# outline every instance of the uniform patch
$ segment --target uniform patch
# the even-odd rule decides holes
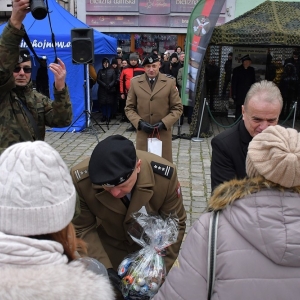
[[[88,177],[89,176],[88,169],[86,168],[81,168],[83,169],[78,169],[73,171],[74,174],[77,181],[78,182]]]
[[[155,173],[160,175],[169,179],[171,179],[172,176],[174,171],[174,168],[164,164],[159,163],[152,161],[151,160],[151,165],[154,172]]]
[[[173,76],[169,74],[165,74],[166,77],[174,79],[176,78],[174,77]]]

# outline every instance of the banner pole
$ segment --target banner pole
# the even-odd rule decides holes
[[[204,98],[202,110],[201,115],[199,126],[198,131],[197,137],[196,138],[192,138],[192,141],[197,142],[195,141],[201,142],[205,140],[201,138],[200,137],[200,132],[202,124],[203,117],[205,105],[206,103],[206,98]]]

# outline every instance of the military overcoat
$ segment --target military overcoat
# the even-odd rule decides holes
[[[162,129],[159,133],[162,143],[162,157],[172,162],[172,127],[174,124],[180,117],[183,111],[183,108],[176,84],[176,79],[165,74],[159,73],[153,90],[151,90],[146,74],[143,74],[132,78],[131,83],[126,102],[125,112],[128,118],[135,128],[138,128],[138,124],[141,119],[153,125],[161,121],[163,122],[167,130]],[[147,151],[147,142],[148,134],[138,129],[136,137],[136,149]]]
[[[183,205],[182,196],[175,166],[166,160],[151,153],[137,150],[137,156],[141,161],[141,167],[140,172],[137,177],[137,181],[131,193],[131,198],[128,210],[120,199],[114,197],[100,186],[94,185],[90,180],[88,171],[89,157],[71,169],[71,175],[77,191],[80,204],[80,215],[72,220],[78,236],[84,239],[88,246],[88,256],[98,259],[107,268],[117,268],[125,256],[140,249],[140,246],[133,241],[127,232],[129,227],[133,220],[131,216],[132,213],[145,209],[147,213],[162,214],[160,215],[176,214],[178,221],[179,235],[176,243],[167,248],[167,254],[165,258],[167,270],[169,270],[177,257],[185,231],[186,212]]]

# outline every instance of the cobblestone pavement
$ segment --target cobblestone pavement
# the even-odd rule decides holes
[[[210,171],[211,149],[210,142],[213,136],[224,130],[224,127],[217,125],[214,121],[210,125],[212,135],[207,138],[203,138],[202,141],[194,141],[189,139],[177,138],[173,139],[173,162],[177,165],[179,179],[182,189],[184,205],[187,212],[187,231],[195,220],[199,217],[206,207],[210,194]],[[46,133],[46,141],[51,145],[59,152],[69,168],[75,165],[90,155],[98,142],[96,136],[97,134],[99,141],[113,134],[119,134],[124,136],[135,142],[136,132],[125,132],[130,123],[119,123],[119,120],[113,119],[109,126],[100,124],[104,131],[98,126],[94,126],[95,132],[89,127],[83,131],[74,133],[70,132],[65,133],[48,131]],[[177,137],[179,132],[181,137],[183,133],[189,134],[189,126],[185,120],[182,126],[174,126],[173,131],[174,136]],[[218,123],[227,126],[233,123],[233,119],[223,117],[217,119]],[[100,118],[94,117],[98,120]]]

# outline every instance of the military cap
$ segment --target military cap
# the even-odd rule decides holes
[[[241,56],[241,61],[243,62],[247,60],[251,61],[251,59],[248,53],[246,56],[245,54],[242,58]]]
[[[148,64],[152,64],[159,61],[159,60],[158,56],[154,53],[152,53],[147,56],[145,58],[142,64],[144,66]]]
[[[90,160],[88,169],[91,182],[95,184],[109,187],[113,187],[123,183],[131,176],[135,168],[136,164],[136,151],[133,142],[124,137],[120,135],[112,135],[101,141],[97,145],[93,151]]]
[[[31,56],[29,50],[25,48],[20,48],[19,53],[19,58],[18,63],[22,63],[27,61],[31,61]]]

